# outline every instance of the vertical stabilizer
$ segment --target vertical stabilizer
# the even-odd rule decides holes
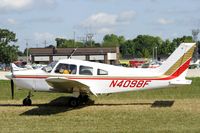
[[[188,68],[195,48],[195,43],[181,43],[179,46],[170,56],[158,69],[160,72],[167,76],[179,77],[180,76],[185,78],[187,71]]]

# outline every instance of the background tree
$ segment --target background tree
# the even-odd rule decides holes
[[[27,48],[25,48],[23,54],[25,56],[27,56]],[[28,57],[30,54],[30,49],[28,49]]]
[[[98,43],[97,45],[94,40],[88,40],[82,45],[85,47],[98,47]]]
[[[151,57],[153,52],[152,53],[153,49],[153,48],[157,47],[158,53],[158,54],[161,53],[161,50],[159,50],[162,45],[163,42],[161,38],[159,37],[155,37],[147,35],[138,35],[135,39],[131,40],[127,40],[124,44],[120,45],[120,51],[122,52],[122,56],[130,55],[134,55],[134,57],[138,57],[147,58]]]
[[[173,39],[171,46],[172,47],[171,51],[172,50],[171,52],[173,52],[177,46],[178,47],[181,43],[185,42],[186,43],[194,42],[192,38],[192,36],[184,36],[182,37]]]
[[[122,45],[125,41],[125,40],[124,36],[118,36],[114,34],[108,34],[104,36],[102,44],[103,47],[114,47]]]
[[[200,53],[200,41],[197,41],[198,51],[199,55]]]
[[[131,58],[135,56],[135,46],[133,41],[132,40],[128,40],[126,41],[120,45],[120,52],[122,57],[125,58]]]
[[[55,48],[55,46],[53,45],[49,45],[44,48]]]
[[[104,36],[103,39],[102,45],[99,43],[95,43],[93,40],[84,42],[85,43],[79,42],[74,43],[74,40],[70,39],[58,38],[56,38],[57,47],[60,48],[80,47],[114,47],[118,46],[120,49],[120,51],[122,58],[135,58],[133,57],[142,58],[152,58],[153,56],[153,50],[155,55],[157,51],[157,55],[160,56],[169,56],[175,49],[177,47],[183,42],[193,42],[191,36],[185,36],[177,38],[174,38],[171,42],[168,38],[167,40],[162,40],[162,38],[156,36],[144,35],[139,35],[135,38],[128,40],[125,39],[124,36],[118,36],[114,34],[108,34]]]
[[[193,42],[191,36],[185,36],[173,39],[173,41],[171,41],[168,39],[164,41],[159,37],[156,37],[148,35],[138,35],[137,37],[131,40],[126,40],[124,43],[120,44],[120,53],[121,53],[123,58],[129,57],[134,58],[134,57],[143,58],[149,58],[153,56],[153,50],[154,52],[154,56],[156,53],[156,47],[157,49],[157,55],[168,56],[183,42]]]
[[[16,36],[17,35],[13,32],[6,29],[0,29],[0,62],[4,63],[8,63],[7,64],[14,61],[15,60],[17,60],[18,46],[12,45],[10,44],[15,42],[17,41]]]
[[[174,51],[175,47],[171,45],[171,41],[168,39],[164,41],[163,42],[160,48],[160,54],[165,55],[169,55]]]
[[[0,29],[0,42],[6,44],[7,44],[11,42],[16,42],[17,41],[16,36],[17,35],[13,32],[6,29]]]
[[[55,39],[57,48],[67,48],[80,47],[84,47],[83,43],[82,42],[78,42],[76,41],[75,43],[73,39],[67,39],[61,38],[57,38]]]

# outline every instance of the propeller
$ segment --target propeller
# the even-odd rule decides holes
[[[14,99],[14,84],[13,77],[14,77],[12,64],[11,62],[11,73],[12,73],[10,82],[11,90],[11,98]]]
[[[14,98],[14,83],[12,79],[10,80],[11,88],[11,96],[13,100]]]

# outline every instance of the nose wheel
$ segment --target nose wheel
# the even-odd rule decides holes
[[[33,96],[31,93],[32,92],[29,92],[27,97],[23,100],[23,105],[26,106],[31,106],[32,104],[32,100],[29,98]]]
[[[25,98],[23,101],[23,105],[26,106],[31,106],[32,104],[32,100],[29,98]]]

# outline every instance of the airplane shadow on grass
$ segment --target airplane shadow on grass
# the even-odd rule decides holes
[[[51,115],[60,113],[69,111],[74,110],[76,110],[87,106],[88,105],[84,105],[74,108],[72,108],[68,106],[68,102],[70,98],[71,97],[60,96],[62,97],[59,97],[53,100],[46,104],[36,104],[34,105],[33,103],[33,106],[37,106],[37,108],[34,108],[23,113],[20,115]]]
[[[175,102],[171,100],[155,101],[153,103],[149,102],[144,103],[146,102],[139,103],[141,102],[129,103],[113,103],[111,104],[107,103],[103,103],[84,105],[74,108],[69,107],[68,105],[68,101],[70,97],[67,97],[63,96],[55,99],[46,104],[34,104],[31,106],[36,106],[38,107],[29,110],[19,115],[35,116],[33,115],[51,115],[60,113],[69,111],[76,110],[89,106],[119,106],[128,105],[133,106],[144,105],[148,105],[153,108],[167,107],[171,107],[174,103]],[[20,107],[23,105],[19,104],[0,104],[0,108],[2,106],[13,106]]]
[[[171,107],[174,103],[175,102],[170,100],[168,101],[155,101],[152,103],[148,102],[144,103],[138,103],[140,102],[136,103],[123,103],[117,104],[119,103],[113,104],[94,104],[94,106],[113,106],[128,105],[149,105],[153,108],[160,107]]]

